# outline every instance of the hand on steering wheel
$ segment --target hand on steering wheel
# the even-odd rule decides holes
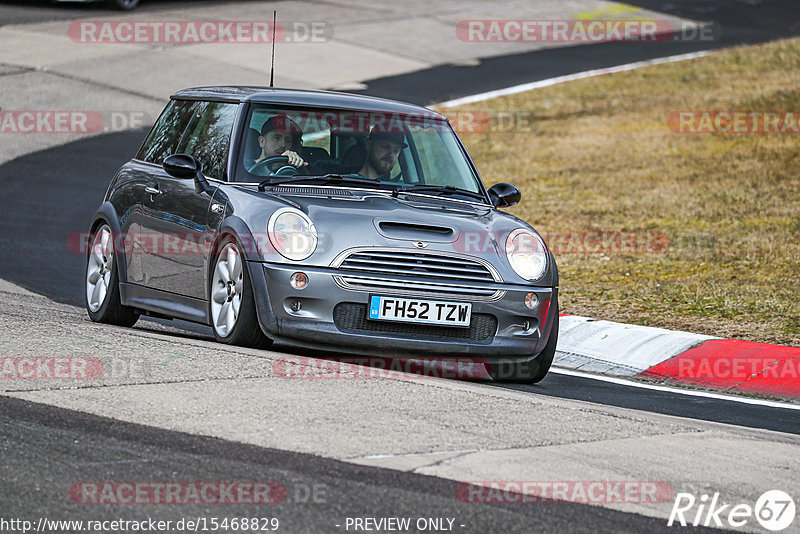
[[[282,155],[280,156],[274,156],[263,159],[254,165],[249,172],[259,176],[268,176],[272,175],[277,176],[295,176],[299,174],[298,168],[290,164],[290,158]],[[266,174],[263,173],[266,169]]]

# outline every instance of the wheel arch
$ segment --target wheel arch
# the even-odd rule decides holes
[[[91,236],[99,227],[103,223],[108,224],[111,229],[113,238],[115,262],[117,267],[118,282],[127,282],[127,265],[124,247],[118,247],[119,241],[122,235],[121,225],[114,207],[110,201],[105,201],[98,209],[93,216],[91,220],[90,231],[87,239],[91,238]],[[90,245],[87,241],[86,248],[87,260],[90,253]]]
[[[551,283],[553,288],[557,289],[559,285],[559,273],[556,260],[554,256],[550,250],[550,268],[552,273],[551,276]]]
[[[267,286],[267,282],[264,270],[262,266],[263,259],[259,250],[258,244],[246,222],[239,217],[232,215],[222,221],[215,234],[210,251],[206,259],[206,291],[209,292],[214,264],[214,260],[219,252],[221,243],[229,236],[234,239],[237,245],[244,255],[254,294],[256,311],[259,323],[265,334],[269,336],[278,334],[278,319],[272,311]],[[210,293],[206,296],[210,300]]]

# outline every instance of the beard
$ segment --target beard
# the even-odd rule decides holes
[[[370,164],[375,171],[380,175],[384,175],[389,173],[394,166],[395,161],[391,158],[379,158],[373,155],[370,155]]]

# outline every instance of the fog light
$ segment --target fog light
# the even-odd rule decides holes
[[[300,300],[296,300],[291,303],[290,308],[293,312],[299,312],[302,308],[302,304]]]
[[[524,301],[526,306],[527,307],[532,310],[533,309],[537,307],[539,301],[537,295],[533,293],[528,293],[525,297]]]
[[[290,278],[290,284],[294,289],[301,290],[305,288],[308,284],[308,278],[306,274],[301,272],[297,272],[292,274]]]

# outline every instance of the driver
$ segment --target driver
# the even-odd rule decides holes
[[[249,168],[251,170],[260,162],[265,159],[278,156],[284,156],[288,158],[288,164],[298,168],[308,165],[297,152],[302,144],[302,131],[296,123],[284,115],[276,115],[267,120],[262,126],[261,135],[257,138],[261,153]]]

